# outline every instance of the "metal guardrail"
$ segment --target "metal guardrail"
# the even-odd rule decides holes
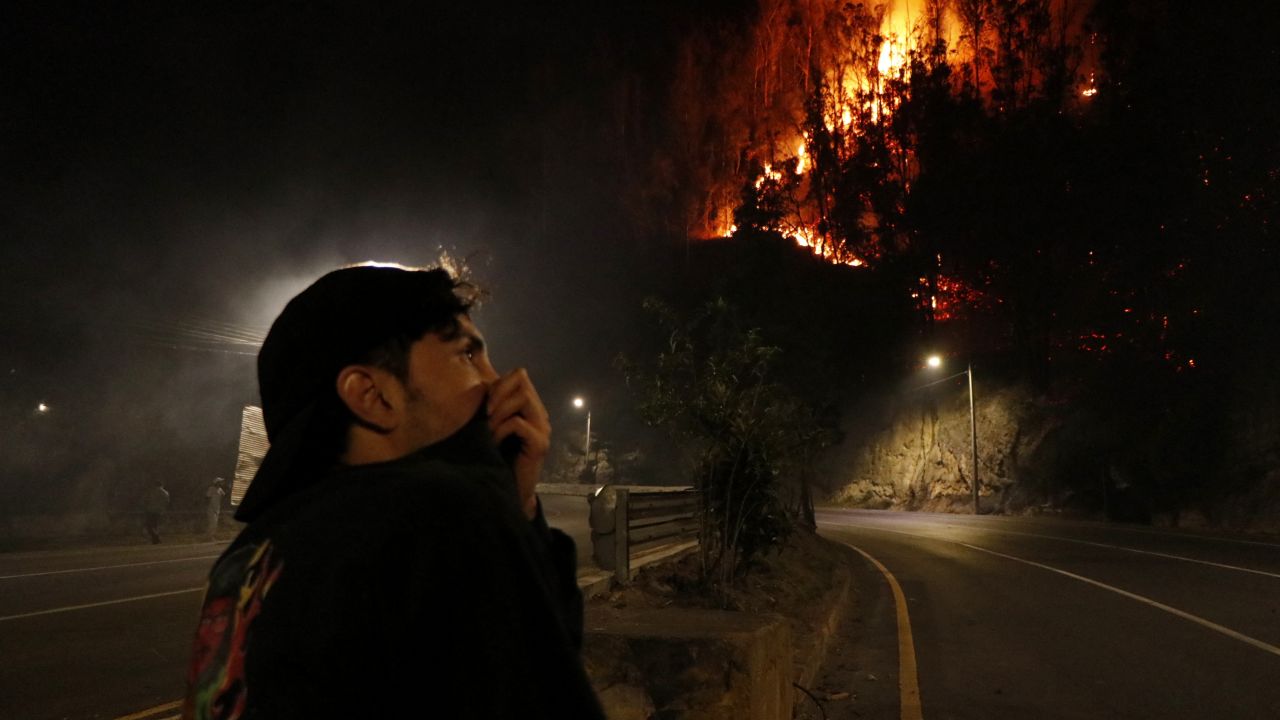
[[[690,487],[604,486],[588,497],[594,558],[602,569],[612,571],[619,582],[629,582],[633,559],[638,555],[670,545],[699,540],[699,493]]]

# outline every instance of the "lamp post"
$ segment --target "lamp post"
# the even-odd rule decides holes
[[[976,417],[973,384],[973,372],[971,362],[963,372],[929,384],[936,384],[963,374],[967,376],[968,392],[971,426],[972,487],[973,511],[975,515],[979,514],[979,487],[978,464],[978,452],[976,430]],[[936,369],[941,367],[942,361],[938,355],[928,357],[926,363],[929,368]]]
[[[584,459],[589,454],[590,446],[591,418],[591,413],[588,408],[586,420],[586,430],[584,446]],[[580,409],[585,408],[585,401],[581,396],[573,398],[573,404],[575,408]]]

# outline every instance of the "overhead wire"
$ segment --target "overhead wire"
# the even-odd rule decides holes
[[[7,344],[18,345],[43,342],[47,339],[66,341],[88,337],[101,337],[110,341],[133,342],[185,351],[212,352],[234,355],[256,355],[267,333],[268,327],[198,315],[161,315],[162,309],[127,312],[120,309],[89,306],[84,304],[64,305],[59,313],[48,307],[33,308],[14,302],[0,303],[0,339]]]
[[[254,326],[196,319],[162,320],[130,319],[113,323],[118,326],[140,334],[155,336],[235,345],[260,346],[266,332]]]

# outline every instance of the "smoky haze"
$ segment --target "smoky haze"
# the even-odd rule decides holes
[[[0,262],[0,351],[5,451],[0,459],[3,512],[63,512],[106,506],[124,510],[153,478],[169,483],[177,506],[192,504],[209,478],[232,472],[240,407],[257,401],[253,346],[287,299],[329,268],[366,259],[433,265],[443,253],[466,262],[492,298],[477,314],[500,370],[528,365],[555,416],[571,393],[606,394],[619,383],[608,362],[642,287],[633,241],[610,229],[609,169],[595,162],[592,125],[604,121],[591,71],[593,53],[626,23],[626,9],[501,7],[370,11],[360,4],[188,10],[171,5],[48,7],[33,3],[4,10],[4,166]]]

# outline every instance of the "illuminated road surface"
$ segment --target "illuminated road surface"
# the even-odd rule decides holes
[[[1175,718],[1280,718],[1280,544],[1226,539],[1140,528],[1053,520],[862,511],[819,510],[820,534],[856,547],[878,560],[902,587],[908,612],[923,719]],[[856,564],[858,642],[850,659],[860,668],[842,689],[855,694],[852,701],[828,704],[829,717],[900,717],[897,613],[887,578],[867,560]]]
[[[199,608],[203,583],[211,563],[226,543],[192,545],[170,545],[0,555],[0,653],[4,667],[0,674],[0,718],[40,720],[58,718],[108,718],[175,699],[182,689],[182,674]]]
[[[1028,519],[824,510],[818,518],[824,535],[858,547],[879,561],[899,581],[907,603],[924,718],[1280,718],[1280,545],[1223,540],[1143,529]],[[0,555],[0,719],[112,718],[177,699],[205,573],[223,545],[203,543]],[[859,560],[855,571],[859,643],[852,651],[864,669],[845,709],[864,717],[898,718],[896,609],[885,578],[870,562]],[[577,538],[584,563],[589,557],[582,498],[544,496],[548,517]],[[838,702],[827,708],[833,719],[840,717]],[[864,680],[876,668],[876,682]]]
[[[205,578],[211,565],[227,543],[146,545],[82,550],[0,554],[0,720],[75,720],[83,718],[113,718],[171,702],[180,696]],[[579,542],[580,566],[590,562],[585,499],[578,497],[544,497],[543,502],[550,524],[563,528]]]

